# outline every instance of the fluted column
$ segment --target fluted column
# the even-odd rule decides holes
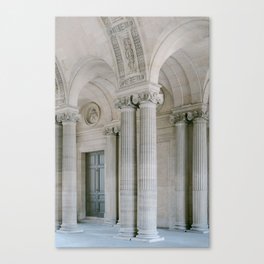
[[[62,222],[62,126],[60,123],[56,122],[55,127],[55,147],[56,167],[56,215],[56,230],[59,229]]]
[[[208,166],[207,143],[207,116],[201,111],[196,111],[190,115],[193,115],[193,169],[192,173],[193,181],[193,188],[192,192],[193,202],[193,221],[192,225],[191,230],[205,233],[208,232]]]
[[[113,225],[117,223],[118,211],[118,151],[117,146],[118,148],[117,140],[120,127],[116,126],[109,126],[105,128],[106,140],[107,141],[106,146],[106,162],[105,193],[105,213],[104,217],[105,219],[105,223],[108,224]]]
[[[57,232],[64,232],[68,233],[83,232],[77,226],[77,182],[76,159],[76,122],[78,121],[79,117],[76,111],[71,110],[67,110],[61,113],[57,113],[57,121],[62,123],[63,127],[63,138],[62,140],[63,144],[62,167],[62,224],[60,230]]]
[[[157,230],[157,158],[156,117],[156,105],[161,102],[161,98],[158,93],[145,92],[139,94],[137,98],[133,97],[133,101],[139,103],[140,111],[140,128],[139,161],[138,190],[138,232],[137,239],[139,240],[151,242],[163,240],[164,238],[159,237]]]
[[[118,238],[126,239],[130,239],[136,235],[137,227],[137,178],[136,149],[136,107],[132,104],[130,96],[119,98],[115,106],[121,109],[121,154],[120,161],[121,165],[120,186],[120,227],[119,231]]]
[[[176,206],[176,221],[174,227],[175,229],[184,230],[188,229],[188,124],[186,118],[186,113],[181,113],[172,116],[172,121],[175,125],[176,139],[176,175],[175,173],[176,181],[176,198],[175,202]]]

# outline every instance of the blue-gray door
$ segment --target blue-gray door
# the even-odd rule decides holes
[[[86,210],[87,216],[104,217],[105,207],[104,181],[104,151],[100,151],[96,152],[86,153]]]

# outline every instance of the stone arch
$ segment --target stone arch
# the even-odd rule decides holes
[[[78,107],[78,98],[80,93],[82,89],[87,83],[97,81],[101,79],[107,80],[107,89],[112,95],[116,90],[116,78],[113,69],[103,60],[99,58],[90,56],[83,59],[76,64],[72,73],[69,84],[69,105],[74,107]]]
[[[150,75],[149,77],[151,82],[156,83],[158,82],[159,71],[164,63],[171,55],[185,46],[200,40],[208,36],[209,32],[209,24],[207,18],[195,18],[182,24],[179,26],[172,25],[166,30],[162,33],[156,46],[155,46],[153,54],[150,61]]]

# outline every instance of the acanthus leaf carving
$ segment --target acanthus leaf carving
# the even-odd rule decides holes
[[[106,127],[104,131],[105,135],[112,135],[116,136],[119,135],[120,131],[120,126],[117,125],[115,126]]]
[[[136,106],[136,105],[132,99],[133,99],[133,96],[122,96],[124,97],[117,98],[114,103],[116,109],[117,108],[121,109],[127,107],[131,107],[135,108]]]
[[[78,122],[80,119],[80,115],[76,112],[67,111],[63,112],[60,112],[56,114],[56,120],[58,123],[69,122]]]
[[[132,100],[134,104],[140,104],[146,102],[151,102],[155,104],[162,104],[163,102],[163,94],[162,94],[155,92],[140,92],[142,93],[135,94],[132,96]]]
[[[191,111],[187,113],[187,117],[188,121],[192,121],[198,118],[201,118],[207,121],[208,121],[209,118],[208,113],[207,111],[199,110],[193,110],[195,111]]]

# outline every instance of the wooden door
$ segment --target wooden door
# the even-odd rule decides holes
[[[87,216],[104,217],[105,207],[104,181],[104,151],[99,151],[95,152],[87,153],[86,156],[86,210]]]

